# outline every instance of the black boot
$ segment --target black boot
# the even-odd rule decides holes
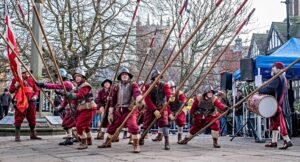
[[[154,141],[162,141],[163,135],[162,133],[158,133],[156,137],[153,139],[151,140]]]
[[[182,139],[182,133],[178,133],[178,138],[177,142],[180,142]]]
[[[65,140],[65,141],[59,143],[59,145],[65,145],[63,146],[69,145],[73,145],[73,142],[71,137],[67,137]]]
[[[16,126],[15,131],[15,142],[21,142],[20,137],[20,126]]]
[[[292,147],[293,145],[291,141],[287,142],[284,140],[284,142],[283,146],[278,149],[285,150],[289,147]]]
[[[169,136],[164,136],[165,140],[165,148],[163,149],[167,150],[170,150],[169,140]]]
[[[218,138],[213,138],[213,147],[216,148],[221,148],[221,147],[218,143]]]
[[[126,139],[127,137],[127,131],[124,131],[123,134],[123,139]]]
[[[34,126],[30,126],[30,139],[33,140],[40,140],[43,138],[38,137],[36,131],[35,132],[35,127]]]

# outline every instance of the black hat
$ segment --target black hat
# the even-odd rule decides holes
[[[104,79],[106,80],[102,81],[101,86],[104,87],[104,84],[107,82],[109,82],[111,86],[112,82],[110,79]]]

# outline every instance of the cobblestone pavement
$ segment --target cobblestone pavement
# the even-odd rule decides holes
[[[131,153],[133,147],[127,144],[128,140],[122,140],[118,143],[113,143],[113,148],[103,149],[98,149],[96,146],[101,144],[103,141],[96,140],[87,150],[80,151],[75,148],[80,144],[76,143],[71,146],[58,146],[58,142],[62,141],[62,136],[44,136],[42,141],[32,141],[26,136],[21,137],[22,142],[18,143],[14,142],[14,137],[0,137],[0,162],[60,162],[69,161],[90,162],[94,161],[109,162],[109,161],[116,162],[123,161],[152,162],[157,161],[161,162],[178,161],[191,162],[189,161],[213,162],[217,161],[222,162],[228,161],[232,162],[237,161],[262,162],[275,162],[282,161],[287,162],[291,161],[300,162],[300,138],[293,138],[294,147],[287,149],[289,150],[268,149],[264,147],[264,144],[256,143],[254,142],[253,138],[247,138],[237,137],[231,142],[229,137],[221,137],[219,142],[222,147],[223,148],[217,149],[212,148],[211,139],[209,135],[202,135],[197,137],[187,145],[179,145],[176,143],[177,135],[171,135],[171,150],[167,151],[163,150],[164,142],[152,142],[151,139],[153,136],[145,141],[145,145],[141,147],[142,151],[140,154],[135,154]],[[278,146],[282,146],[282,141],[280,141]]]

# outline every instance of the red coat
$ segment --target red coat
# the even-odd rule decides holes
[[[150,91],[149,96],[148,94],[145,98],[145,103],[148,109],[153,111],[157,109],[157,105],[154,104],[151,98],[151,93]],[[164,92],[165,96],[167,98],[167,102],[169,100],[172,95],[171,89],[170,88],[168,84],[166,82],[163,87],[163,90],[162,91]],[[145,87],[146,91],[145,89],[146,92],[150,86],[151,85],[146,85]],[[155,88],[153,88],[152,91],[155,91]],[[158,83],[161,84],[163,83]]]
[[[227,106],[223,104],[217,97],[213,96],[213,101],[212,101],[214,106],[219,110],[221,111],[225,111],[226,109],[225,107]],[[195,114],[195,110],[196,110],[199,104],[199,102],[200,96],[196,96],[194,99],[194,101],[190,111],[191,115],[194,115]]]
[[[61,84],[57,83],[46,83],[45,86],[46,89],[63,89],[63,86]],[[74,88],[73,84],[69,81],[64,81],[64,84],[66,88],[67,92],[69,92],[73,90]]]
[[[101,109],[99,108],[103,106],[104,108],[107,101],[107,98],[109,94],[109,90],[107,90],[104,88],[103,88],[99,90],[96,100],[97,105],[97,109]]]
[[[28,89],[24,91],[26,91],[27,100],[28,99],[30,100],[34,95],[38,97],[39,93],[39,90],[34,81],[31,77],[28,77],[22,81],[24,81],[25,90],[26,89]],[[14,92],[18,89],[15,88],[16,79],[14,78],[11,83],[9,90],[10,93],[16,93]]]

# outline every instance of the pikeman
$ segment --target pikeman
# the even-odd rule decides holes
[[[142,99],[141,91],[137,83],[131,81],[133,76],[126,67],[124,67],[119,71],[117,79],[119,80],[119,83],[115,85],[112,90],[112,99],[111,104],[109,110],[108,119],[109,123],[110,123],[108,127],[106,141],[101,145],[97,148],[111,148],[111,139],[115,133],[118,128],[131,110],[129,110],[130,106],[132,105],[133,99],[137,102],[134,103],[142,103],[141,99]],[[129,132],[132,136],[133,142],[133,153],[140,153],[139,140],[139,129],[137,121],[138,113],[138,109],[135,110],[128,120],[126,124]],[[142,105],[136,105],[139,107]]]
[[[37,136],[35,131],[36,121],[36,108],[35,103],[38,98],[39,92],[38,88],[35,83],[33,79],[26,70],[24,67],[22,70],[22,77],[24,85],[24,89],[26,96],[27,101],[28,99],[28,106],[25,110],[24,112],[20,111],[17,104],[15,104],[17,99],[20,99],[18,95],[18,91],[21,85],[20,84],[15,77],[12,81],[9,90],[10,93],[15,93],[14,97],[13,98],[15,110],[14,116],[15,120],[14,126],[15,124],[15,140],[16,142],[20,142],[20,135],[21,125],[25,117],[26,117],[27,120],[29,124],[30,130],[30,139],[35,140],[40,140],[41,138]]]
[[[193,124],[188,134],[184,139],[177,143],[180,144],[187,144],[188,140],[197,132],[207,124],[214,120],[216,118],[220,115],[216,110],[216,108],[220,110],[220,111],[224,111],[227,109],[226,105],[222,104],[222,103],[215,95],[214,97],[214,92],[213,88],[209,85],[205,87],[204,92],[201,96],[196,96],[192,105],[190,113],[192,117]],[[211,130],[211,135],[213,139],[213,147],[216,148],[220,148],[220,145],[218,145],[219,130],[220,130],[219,122],[218,119],[215,123],[210,126]]]
[[[171,89],[173,97],[174,95],[175,97],[175,101],[170,103],[170,112],[169,119],[174,120],[177,126],[178,134],[178,142],[182,140],[183,128],[185,126],[186,122],[186,116],[185,111],[181,111],[177,117],[176,121],[175,118],[175,116],[181,106],[186,102],[186,98],[183,92],[181,91],[180,90],[178,94],[174,94],[176,91],[176,86],[174,82],[173,81],[169,81],[168,83]]]
[[[147,128],[153,120],[155,116],[158,120],[159,133],[158,134],[154,141],[158,141],[163,139],[161,138],[164,137],[165,139],[165,150],[170,150],[169,139],[169,107],[166,109],[161,113],[160,114],[160,110],[164,105],[171,97],[172,95],[171,90],[168,84],[161,81],[158,81],[154,88],[151,91],[148,96],[145,97],[145,102],[147,110],[148,109],[146,113],[147,113],[146,121],[144,124],[144,128]],[[156,69],[155,69],[151,71],[151,80],[153,81],[160,75],[160,71]],[[146,91],[147,89],[150,86],[146,86]]]
[[[288,135],[284,115],[290,115],[291,111],[289,105],[287,80],[284,73],[271,82],[269,85],[259,90],[259,93],[264,94],[273,94],[276,99],[278,103],[278,107],[277,112],[274,116],[270,118],[270,129],[272,132],[272,141],[269,143],[265,145],[265,147],[269,147],[276,148],[277,146],[277,142],[279,131],[280,129],[280,133],[284,140],[284,142],[283,147],[278,148],[284,150],[288,148],[288,147],[292,147],[293,145]],[[281,62],[275,62],[272,66],[271,75],[273,76],[279,73],[283,68],[284,70],[284,64]]]
[[[98,95],[96,100],[97,102],[97,110],[100,110],[102,121],[101,129],[98,134],[96,138],[95,136],[95,139],[103,140],[104,138],[104,136],[107,130],[108,124],[108,108],[106,112],[105,113],[105,108],[107,101],[109,98],[109,93],[112,83],[113,82],[109,79],[105,79],[101,84],[102,88],[99,90]]]
[[[70,108],[69,102],[65,97],[64,100],[62,102],[56,109],[59,113],[64,112],[65,112],[63,119],[62,126],[66,132],[67,134],[67,138],[66,136],[65,141],[59,143],[59,145],[73,145],[72,134],[72,128],[76,126],[75,113],[75,105],[71,103],[72,111]],[[69,80],[67,71],[63,68],[61,68],[60,67],[59,72],[62,78],[67,91],[68,92],[72,92],[75,88],[70,80]],[[59,83],[51,83],[37,82],[36,85],[41,88],[51,89],[55,89],[57,93],[62,94],[63,85],[62,85]],[[55,78],[58,78],[57,74],[56,73]]]
[[[87,149],[88,145],[92,145],[92,137],[90,125],[97,106],[94,100],[92,92],[92,88],[90,84],[87,81],[87,77],[86,79],[85,72],[81,69],[77,69],[75,73],[74,72],[73,77],[77,84],[77,89],[73,92],[68,92],[64,95],[70,100],[73,100],[72,103],[75,102],[76,104],[76,111],[77,115],[76,122],[76,127],[77,133],[81,140],[80,146],[76,149],[82,150],[83,149]]]

